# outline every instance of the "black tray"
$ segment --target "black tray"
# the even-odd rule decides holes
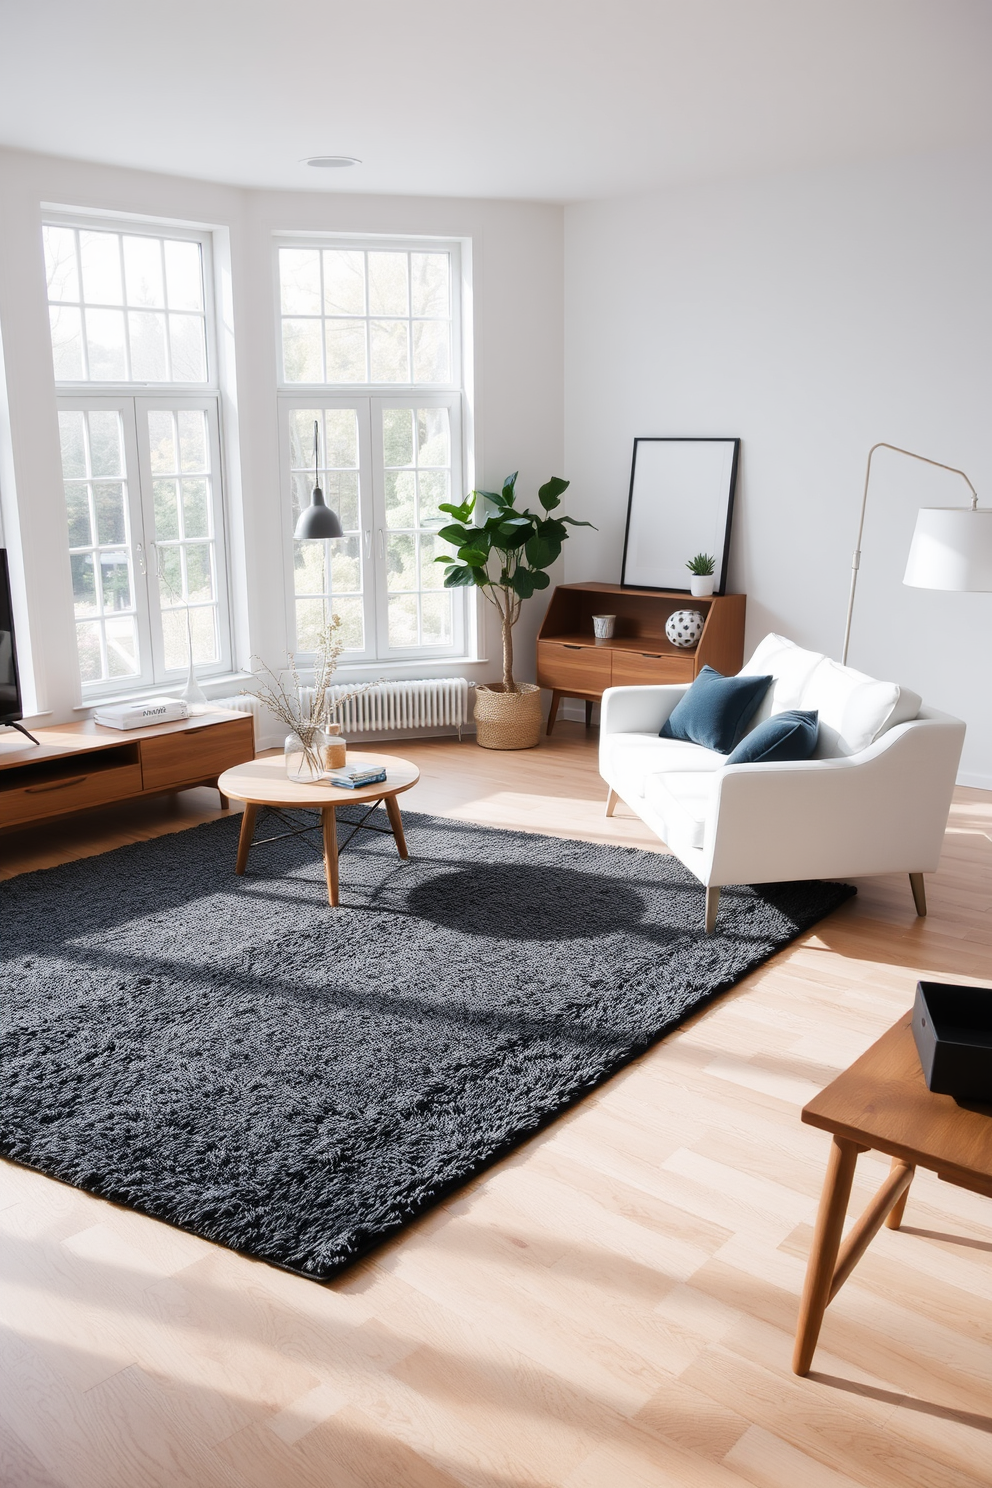
[[[960,1101],[992,1102],[992,987],[977,987],[921,981],[917,985],[912,1024],[912,1029],[928,1089],[935,1093],[948,1094]]]

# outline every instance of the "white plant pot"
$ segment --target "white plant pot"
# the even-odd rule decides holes
[[[703,597],[712,596],[714,592],[715,580],[715,575],[690,575],[690,591],[693,597]]]

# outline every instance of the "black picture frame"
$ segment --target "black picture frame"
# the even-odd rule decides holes
[[[621,574],[621,587],[689,593],[687,561],[700,552],[712,552],[714,559],[714,594],[725,594],[741,441],[739,437],[644,436],[634,438]],[[682,480],[688,487],[678,489]]]

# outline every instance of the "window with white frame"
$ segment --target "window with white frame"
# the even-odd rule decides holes
[[[292,557],[290,629],[298,652],[310,652],[331,612],[342,616],[348,660],[438,659],[466,651],[466,592],[443,588],[443,566],[433,560],[452,551],[435,535],[446,520],[439,504],[461,498],[464,482],[458,300],[458,245],[326,244],[278,246],[283,464],[289,492],[287,511]],[[341,522],[344,537],[327,542],[295,542],[290,533],[317,480]]]
[[[210,238],[52,222],[43,228],[47,270],[79,669],[84,698],[181,679],[191,658],[204,675],[229,669],[230,653],[217,392],[210,375],[211,330],[207,262]]]

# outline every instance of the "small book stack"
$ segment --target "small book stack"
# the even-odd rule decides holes
[[[104,705],[94,711],[93,720],[100,725],[122,730],[128,730],[147,726],[158,723],[166,723],[186,719],[189,715],[188,705],[183,700],[166,697],[157,697],[139,701]]]
[[[387,777],[385,768],[378,766],[347,765],[329,771],[325,777],[333,786],[349,789],[356,789],[385,781]]]

